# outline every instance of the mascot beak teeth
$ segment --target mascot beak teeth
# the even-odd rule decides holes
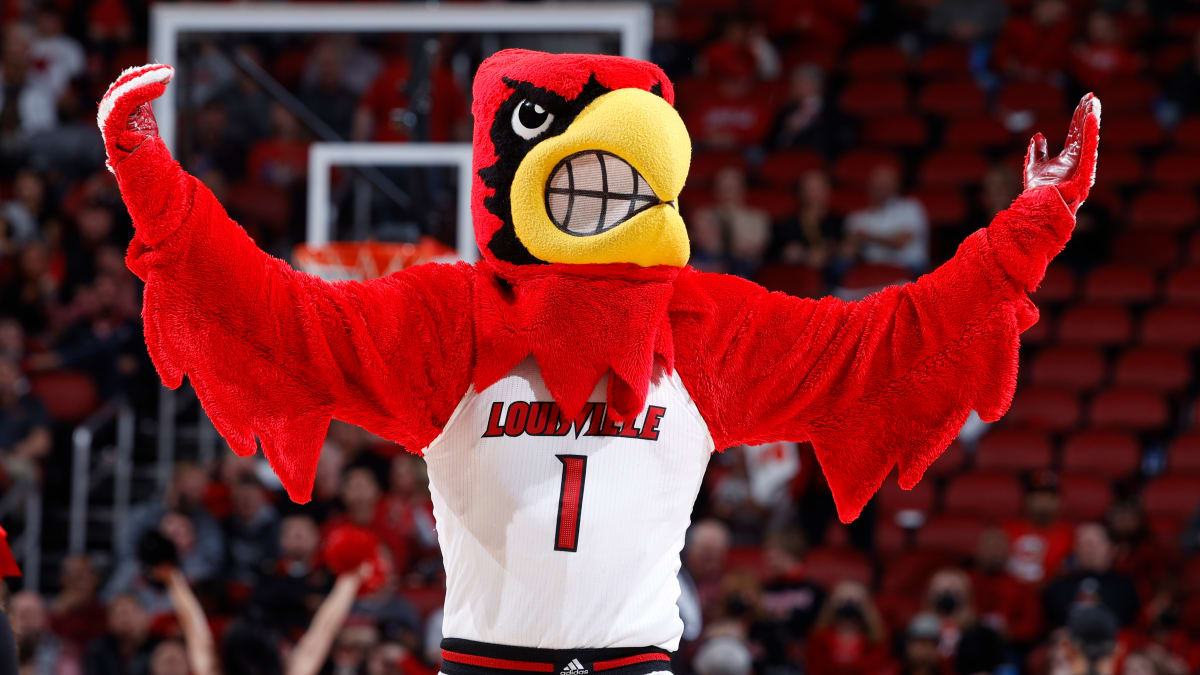
[[[615,154],[598,150],[586,150],[569,156],[560,161],[552,172],[546,187],[546,209],[555,225],[562,231],[575,236],[591,236],[610,230],[643,211],[664,202],[657,196],[643,176],[628,162]]]

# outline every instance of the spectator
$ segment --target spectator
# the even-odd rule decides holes
[[[721,22],[723,29],[720,37],[702,51],[697,71],[702,75],[710,75],[715,79],[722,77],[732,77],[745,79],[760,78],[766,80],[774,79],[779,73],[779,57],[760,27],[743,17],[731,17]]]
[[[150,658],[154,646],[149,635],[149,618],[138,598],[130,594],[121,594],[113,598],[109,604],[105,634],[90,643],[84,656],[84,675],[142,675],[149,672]]]
[[[312,76],[310,81],[303,84],[299,98],[310,110],[336,134],[336,138],[327,140],[346,140],[350,137],[357,97],[346,85],[347,80],[345,66],[347,55],[345,47],[333,39],[320,39],[312,51],[311,58]]]
[[[225,574],[227,580],[252,585],[257,580],[262,561],[274,559],[278,539],[279,519],[275,508],[268,502],[262,484],[251,474],[245,473],[239,476],[232,493],[232,514],[226,521],[224,526],[228,563]]]
[[[99,637],[103,630],[106,611],[97,594],[99,579],[89,557],[82,555],[68,556],[62,563],[59,577],[60,591],[50,606],[51,626],[73,650],[80,651],[93,639]]]
[[[271,137],[258,142],[251,148],[247,160],[247,173],[250,180],[280,187],[288,187],[295,184],[307,174],[308,143],[298,121],[289,111],[279,104],[271,105],[270,117],[272,132]]]
[[[1086,24],[1086,38],[1072,49],[1071,73],[1085,89],[1101,89],[1116,78],[1133,75],[1142,68],[1143,59],[1126,45],[1121,34],[1121,30],[1113,16],[1105,10],[1094,10],[1089,14]]]
[[[819,611],[824,604],[825,590],[807,578],[802,561],[805,548],[804,536],[798,528],[788,527],[769,532],[764,543],[764,555],[768,580],[763,585],[763,602],[765,611],[789,636],[804,637],[816,620]]]
[[[46,217],[45,190],[44,183],[37,173],[28,169],[18,171],[14,179],[12,199],[3,204],[3,215],[8,227],[9,236],[16,242],[23,242],[35,238],[38,234],[42,218]]]
[[[945,665],[953,664],[953,672],[966,673],[991,672],[1002,663],[1005,645],[1001,637],[995,630],[981,622],[975,603],[970,577],[962,569],[946,568],[935,573],[930,579],[925,598],[925,611],[931,612],[941,620],[940,635],[938,648]]]
[[[753,671],[753,661],[750,651],[742,640],[729,636],[720,636],[706,641],[698,650],[693,661],[697,675],[750,675]]]
[[[842,220],[830,210],[831,189],[828,176],[824,171],[815,169],[804,173],[798,184],[798,210],[797,215],[774,226],[769,258],[793,264],[807,265],[817,269],[825,270],[835,265],[841,246],[843,227]]]
[[[812,64],[799,64],[791,70],[788,81],[787,98],[782,107],[774,117],[769,135],[769,144],[775,148],[808,148],[827,154],[839,145],[841,130],[835,111],[829,106],[825,93],[825,78],[821,68]]]
[[[37,72],[37,77],[45,79],[49,88],[57,94],[61,94],[71,80],[83,73],[86,62],[84,50],[78,41],[64,32],[63,14],[53,3],[45,2],[40,5],[36,14],[35,29],[36,33],[31,50],[33,67]]]
[[[6,358],[0,358],[0,458],[8,475],[32,478],[39,472],[38,464],[51,450],[51,437],[47,412],[41,401],[27,392],[28,384],[20,372],[16,363]]]
[[[993,62],[1000,72],[1014,78],[1030,80],[1045,80],[1062,71],[1066,62],[1075,25],[1071,15],[1069,3],[1065,0],[1035,0],[1027,17],[1014,15],[1005,25],[996,43],[993,54]]]
[[[894,672],[898,675],[942,675],[946,672],[939,650],[939,644],[941,637],[941,624],[935,613],[923,612],[916,615],[909,623],[902,652],[902,663]]]
[[[746,176],[739,167],[725,167],[718,172],[714,180],[715,203],[697,211],[692,221],[694,236],[694,253],[710,262],[717,269],[725,269],[740,276],[751,277],[764,258],[771,235],[770,222],[767,213],[746,203]]]
[[[316,609],[332,584],[332,579],[326,569],[321,565],[319,556],[320,534],[315,522],[307,515],[296,514],[285,517],[279,525],[278,559],[262,561],[267,565],[254,589],[252,603],[261,613],[267,626],[285,635],[301,632],[308,623],[308,618]]]
[[[183,643],[177,640],[164,640],[157,645],[151,655],[149,671],[149,675],[192,675],[188,663],[185,649]]]
[[[742,20],[726,21],[722,37],[703,51],[698,71],[715,83],[715,88],[706,91],[704,97],[697,101],[686,117],[695,142],[708,148],[743,148],[761,143],[769,129],[773,113],[772,105],[755,89],[755,77],[774,78],[778,72],[778,58],[761,33]]]
[[[1113,569],[1115,553],[1109,534],[1101,523],[1090,522],[1079,525],[1075,530],[1074,565],[1070,571],[1054,579],[1046,589],[1044,597],[1047,620],[1054,626],[1063,626],[1075,606],[1102,606],[1112,612],[1122,626],[1128,625],[1136,619],[1140,603],[1132,579]]]
[[[1172,551],[1162,545],[1150,530],[1139,504],[1132,499],[1118,501],[1108,511],[1105,520],[1113,544],[1115,557],[1114,569],[1136,580],[1140,597],[1149,597],[1153,589],[1169,575],[1172,565],[1176,563]]]
[[[869,173],[867,191],[870,204],[867,208],[851,213],[846,221],[847,249],[851,255],[869,263],[889,265],[905,268],[914,273],[925,272],[929,265],[929,225],[924,209],[916,199],[900,196],[900,174],[898,168],[889,164],[879,164]]]
[[[1014,577],[1007,569],[1010,549],[1008,536],[1002,529],[993,528],[983,532],[980,538],[971,580],[976,608],[981,622],[1013,642],[1031,647],[1042,634],[1040,600],[1035,587]]]
[[[417,561],[426,553],[436,549],[437,542],[424,464],[420,458],[409,453],[401,453],[391,460],[389,480],[389,491],[382,499],[379,509],[380,536],[390,549],[397,570],[415,569]]]
[[[13,22],[5,25],[3,45],[0,49],[0,137],[7,136],[13,138],[53,128],[56,124],[56,94],[52,81],[37,78],[33,70],[33,33],[26,24]]]
[[[834,675],[865,675],[877,673],[887,668],[890,660],[884,624],[865,587],[855,581],[842,581],[835,586],[824,604],[808,639],[805,661],[810,672]]]
[[[685,570],[697,589],[704,615],[708,616],[719,595],[721,579],[725,571],[730,545],[730,533],[728,527],[718,519],[703,519],[693,524],[689,530],[683,554]]]
[[[1060,519],[1061,503],[1057,476],[1050,471],[1036,471],[1026,478],[1023,508],[1023,517],[1006,523],[1004,528],[1010,541],[1009,572],[1016,578],[1025,582],[1038,584],[1057,573],[1070,552],[1074,530],[1070,524]]]
[[[32,665],[31,671],[36,675],[56,675],[73,667],[77,668],[78,664],[69,662],[64,656],[64,647],[61,641],[51,630],[46,605],[39,594],[29,591],[21,591],[13,595],[10,601],[10,613],[12,628],[17,637],[18,652],[21,660]]]
[[[209,477],[202,467],[192,462],[182,460],[177,462],[172,479],[161,502],[148,502],[131,509],[125,538],[117,543],[116,552],[119,563],[103,589],[102,597],[109,597],[133,587],[141,573],[136,553],[139,543],[147,532],[162,529],[168,515],[175,516],[171,519],[172,530],[184,545],[185,571],[197,574],[199,578],[211,578],[224,564],[224,541],[220,524],[205,510],[204,501]]]
[[[50,269],[50,252],[44,243],[34,240],[25,243],[18,253],[15,272],[0,289],[0,314],[16,317],[28,333],[40,334],[48,328],[51,315],[58,304],[58,283]]]
[[[966,43],[984,43],[993,39],[1003,26],[1007,17],[1007,5],[1000,0],[941,0],[931,10],[927,24],[928,30],[935,36]]]

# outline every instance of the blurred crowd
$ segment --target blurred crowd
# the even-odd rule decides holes
[[[1079,300],[1078,281],[1111,261],[1148,266],[1152,291],[1122,307],[1139,321],[1185,258],[1200,264],[1197,149],[1200,145],[1200,4],[1138,0],[682,0],[655,4],[652,57],[676,82],[677,104],[695,143],[692,176],[682,198],[696,267],[748,277],[778,291],[852,298],[929,270],[1018,195],[1024,143],[1035,130],[1061,143],[1073,101],[1095,89],[1105,104],[1099,183],[1057,268],[1070,290],[1039,302],[1047,326]],[[684,554],[680,608],[687,627],[675,671],[700,675],[910,673],[1111,673],[1171,675],[1200,672],[1200,519],[1200,491],[1152,512],[1141,497],[1146,484],[1173,465],[1165,450],[1195,422],[1195,339],[1175,346],[1189,375],[1163,394],[1163,420],[1127,432],[1136,443],[1132,463],[1104,475],[1056,460],[1067,436],[1087,426],[1078,419],[1042,430],[1053,448],[1029,464],[986,464],[979,450],[992,432],[976,423],[912,495],[886,490],[857,523],[841,526],[810,449],[786,443],[770,450],[734,448],[713,457]],[[224,454],[215,465],[178,461],[167,493],[135,508],[110,566],[85,556],[66,557],[49,593],[13,592],[6,604],[20,639],[24,675],[186,675],[189,671],[175,604],[161,580],[140,562],[139,545],[147,531],[169,538],[228,659],[225,672],[264,640],[285,654],[297,643],[335,579],[321,562],[321,542],[330,529],[349,522],[378,532],[392,566],[384,589],[358,598],[335,638],[323,673],[436,673],[443,578],[422,462],[336,422],[322,456],[313,503],[302,508],[289,503],[257,462]],[[139,321],[140,287],[122,261],[131,230],[94,125],[94,104],[122,67],[145,63],[148,6],[135,0],[3,0],[0,57],[0,490],[29,481],[62,488],[72,428],[104,401],[121,396],[152,418],[158,382],[145,354]],[[190,36],[181,43],[178,156],[267,250],[285,257],[301,238],[308,143],[323,138],[375,141],[466,141],[470,137],[469,78],[485,51],[477,36]],[[988,512],[962,481],[1002,467],[1005,504]],[[442,235],[445,213],[416,218],[407,233]],[[1068,338],[1043,335],[1022,351],[1025,363]],[[1083,479],[1101,483],[1098,499],[1084,508],[1073,503]],[[1134,339],[1131,334],[1095,348],[1103,365]],[[1077,409],[1106,379],[1068,391]],[[263,89],[264,74],[292,94],[284,101]],[[536,49],[537,37],[503,38]],[[1042,424],[1036,413],[1007,424]]]

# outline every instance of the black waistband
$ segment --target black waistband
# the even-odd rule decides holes
[[[658,671],[670,671],[670,653],[660,648],[542,649],[491,644],[456,638],[444,638],[441,643],[443,660],[441,670],[446,675],[482,675],[524,673],[551,675],[641,675]]]

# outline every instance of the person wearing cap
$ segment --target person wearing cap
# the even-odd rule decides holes
[[[938,647],[941,636],[941,623],[937,616],[929,612],[921,612],[914,616],[908,626],[902,655],[903,661],[899,668],[894,671],[894,675],[941,675],[944,671]]]
[[[1023,517],[1007,522],[1004,527],[1010,542],[1009,571],[1014,577],[1029,583],[1040,584],[1057,573],[1070,552],[1073,539],[1073,529],[1071,524],[1061,519],[1061,503],[1057,475],[1050,471],[1035,471],[1026,477],[1023,511]]]

